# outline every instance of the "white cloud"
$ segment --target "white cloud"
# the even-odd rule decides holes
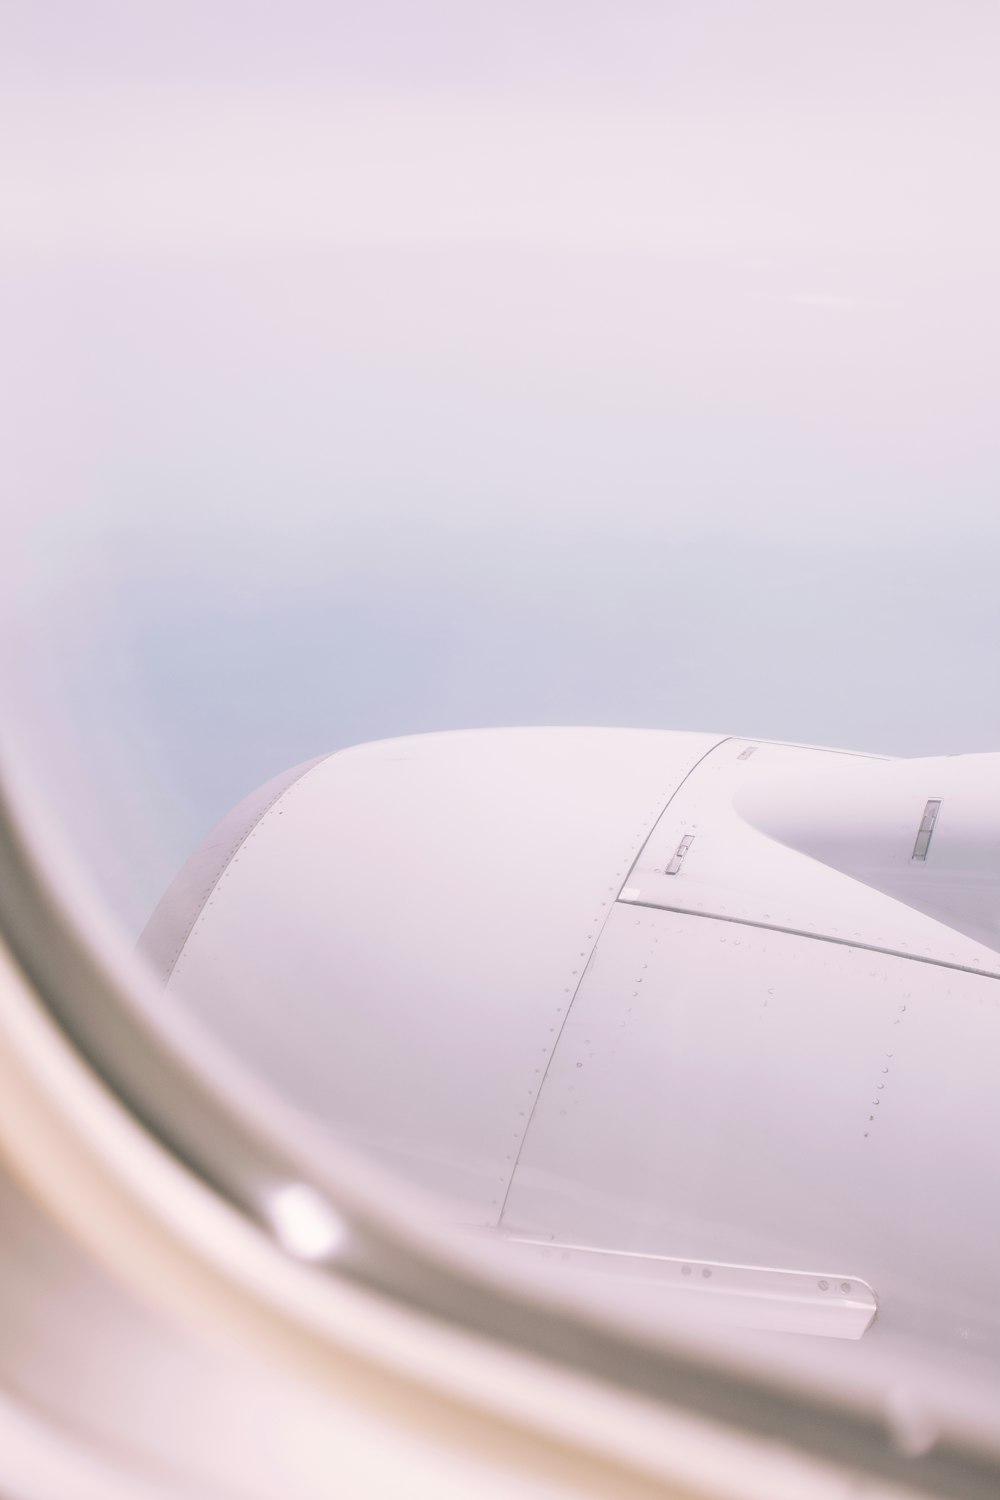
[[[834,310],[845,310],[854,308],[859,306],[859,299],[853,295],[818,291],[803,291],[790,293],[788,300],[795,305]]]
[[[308,245],[395,244],[510,244],[664,249],[703,252],[919,245],[925,248],[1000,246],[1000,217],[994,196],[982,190],[992,172],[991,130],[966,115],[803,114],[793,122],[763,112],[622,103],[391,94],[358,96],[279,91],[65,90],[6,96],[0,181],[5,210],[1,243],[9,249],[131,249],[177,251]]]

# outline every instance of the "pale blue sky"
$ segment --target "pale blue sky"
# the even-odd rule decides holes
[[[911,754],[997,747],[998,542],[1000,242],[991,164],[1000,121],[995,85],[1000,19],[980,5],[383,5],[165,6],[14,7],[5,19],[3,305],[10,432],[5,448],[21,586],[10,591],[6,639],[22,745],[131,930],[213,819],[258,782],[298,759],[367,737],[468,724],[571,721],[719,730]]]

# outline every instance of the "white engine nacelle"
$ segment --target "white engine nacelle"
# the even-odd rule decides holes
[[[1000,1243],[1000,957],[1000,755],[900,761],[712,735],[594,729],[523,729],[426,735],[349,749],[296,768],[239,805],[191,859],[152,917],[141,945],[168,985],[250,1064],[361,1152],[449,1200],[457,1220],[649,1283],[728,1290],[732,1302],[785,1308],[759,1322],[857,1336],[879,1314],[898,1329],[999,1352],[1000,1329],[993,1287]]]

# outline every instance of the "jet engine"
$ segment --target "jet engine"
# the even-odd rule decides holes
[[[357,747],[312,760],[269,783],[235,809],[191,858],[151,918],[140,946],[171,992],[302,1109],[397,1176],[439,1195],[455,1222],[504,1236],[515,1253],[598,1274],[642,1303],[710,1307],[743,1325],[856,1338],[883,1328],[1000,1356],[1000,1317],[994,1291],[1000,1236],[1000,954],[1000,755],[901,760],[709,734],[579,728],[436,733]]]

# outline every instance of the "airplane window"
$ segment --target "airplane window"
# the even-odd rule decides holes
[[[297,0],[281,15],[154,6],[140,20],[98,3],[90,23],[20,13],[6,69],[2,276],[10,509],[0,665],[5,705],[2,931],[54,1021],[128,1111],[216,1194],[296,1258],[457,1319],[501,1327],[553,1359],[587,1326],[593,1364],[651,1388],[685,1338],[889,1424],[897,1450],[927,1457],[960,1430],[985,1465],[1000,1374],[997,1009],[1000,980],[1000,711],[991,684],[1000,629],[995,391],[1000,323],[999,218],[986,192],[997,125],[996,15],[924,7],[917,27],[890,1],[806,13],[786,4],[477,11],[379,1],[359,16]]]

